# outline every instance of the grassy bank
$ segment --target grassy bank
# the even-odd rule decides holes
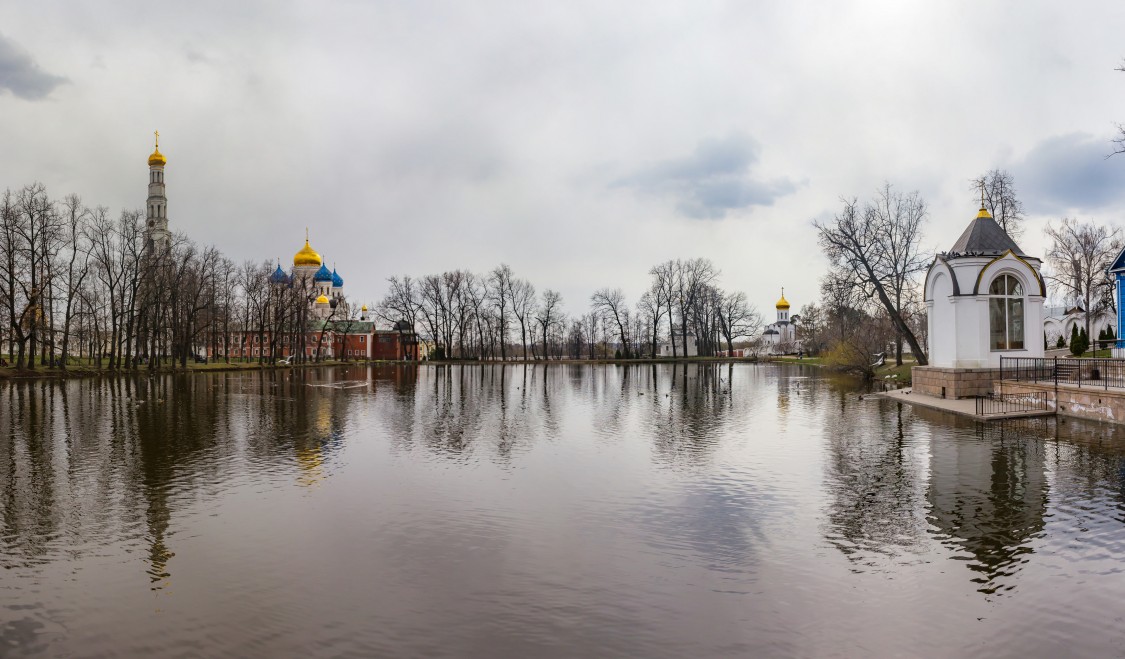
[[[911,368],[917,364],[912,360],[904,360],[903,366],[895,366],[892,360],[883,365],[874,369],[873,380],[892,380],[899,383],[911,384]],[[822,357],[807,357],[800,359],[790,356],[770,358],[770,361],[780,363],[789,363],[832,368]]]

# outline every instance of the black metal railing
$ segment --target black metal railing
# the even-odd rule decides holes
[[[1001,357],[1000,372],[1000,380],[1021,382],[1049,383],[1057,386],[1061,384],[1075,386],[1082,388],[1125,388],[1125,359],[1099,358],[1039,358]]]
[[[1030,392],[1028,393],[995,393],[975,398],[975,411],[978,416],[1002,415],[1023,412],[1048,411],[1048,405],[1047,392]]]

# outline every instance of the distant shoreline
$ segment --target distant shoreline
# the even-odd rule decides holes
[[[385,365],[446,366],[607,365],[709,364],[760,363],[785,363],[822,366],[815,358],[804,359],[767,357],[760,358],[706,357],[646,358],[629,359],[596,359],[522,360],[494,361],[462,360],[423,361],[413,362],[393,360],[334,361],[287,364],[214,362],[207,364],[190,364],[185,368],[174,366],[160,367],[151,371],[144,367],[133,369],[111,369],[82,365],[71,366],[64,370],[55,368],[17,369],[10,367],[0,367],[0,381],[91,378],[111,376],[158,374],[162,375],[285,369],[350,366]]]

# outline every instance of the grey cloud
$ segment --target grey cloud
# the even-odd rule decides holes
[[[45,98],[59,85],[66,82],[66,78],[53,75],[42,71],[29,54],[0,33],[0,91],[6,90],[18,97],[33,101]]]
[[[1040,142],[1020,161],[1012,165],[1012,172],[1029,211],[1033,214],[1053,214],[1070,209],[1095,210],[1125,199],[1125,160],[1105,157],[1112,150],[1109,138],[1097,138],[1084,132],[1048,138]]]
[[[190,49],[185,50],[184,55],[188,62],[195,64],[211,64],[211,58],[201,51],[188,48]]]
[[[733,133],[724,138],[702,140],[690,156],[663,162],[639,173],[616,182],[617,186],[631,187],[644,194],[675,198],[677,210],[685,216],[698,219],[722,219],[730,210],[772,205],[777,198],[795,192],[799,185],[786,177],[764,180],[753,177],[751,171],[759,160],[761,147],[752,137],[739,133]]]

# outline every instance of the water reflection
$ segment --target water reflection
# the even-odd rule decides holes
[[[732,365],[706,364],[673,365],[665,383],[660,382],[661,369],[655,365],[647,373],[649,379],[647,389],[652,392],[655,411],[650,430],[653,434],[655,455],[660,462],[673,466],[693,466],[705,463],[716,447],[716,441],[724,434],[718,431],[731,422],[735,405]]]
[[[882,567],[885,556],[894,557],[920,553],[925,529],[922,516],[926,470],[924,447],[928,435],[918,429],[910,409],[900,404],[866,404],[855,395],[835,383],[830,386],[826,396],[838,403],[825,408],[825,424],[827,487],[832,496],[827,511],[827,539],[850,559],[856,570]]]
[[[0,654],[177,654],[264,656],[291,654],[417,655],[514,653],[524,656],[722,656],[775,648],[786,654],[1004,654],[1023,650],[1097,655],[1117,646],[1111,611],[1125,592],[1125,445],[1116,426],[1047,419],[988,425],[862,396],[856,385],[807,368],[724,364],[603,366],[529,365],[358,367],[168,377],[12,382],[0,388]],[[1044,629],[1030,648],[1017,631]],[[1002,620],[984,637],[978,618]],[[1066,623],[1066,639],[1049,631]]]
[[[962,433],[953,438],[932,442],[928,493],[929,519],[938,538],[968,553],[960,556],[977,575],[973,579],[981,592],[988,594],[1007,591],[1015,587],[1017,580],[1012,578],[1029,559],[1027,555],[1034,551],[1032,542],[1044,528],[1048,499],[1048,481],[1045,456],[1044,421],[991,424],[972,424],[972,434]],[[968,428],[968,422],[961,421],[958,426]]]
[[[324,464],[340,446],[347,427],[347,398],[319,393],[313,386],[335,385],[350,379],[366,383],[366,373],[296,371],[292,374],[272,373],[251,376],[225,373],[185,377],[101,379],[60,383],[45,380],[13,383],[0,388],[5,404],[0,407],[0,435],[3,534],[0,564],[10,568],[99,552],[101,543],[116,539],[143,546],[144,570],[155,590],[167,585],[175,552],[172,523],[180,504],[189,505],[199,496],[215,495],[219,482],[248,478],[239,462],[247,458],[267,473],[292,467],[296,482],[309,486],[324,477]]]

